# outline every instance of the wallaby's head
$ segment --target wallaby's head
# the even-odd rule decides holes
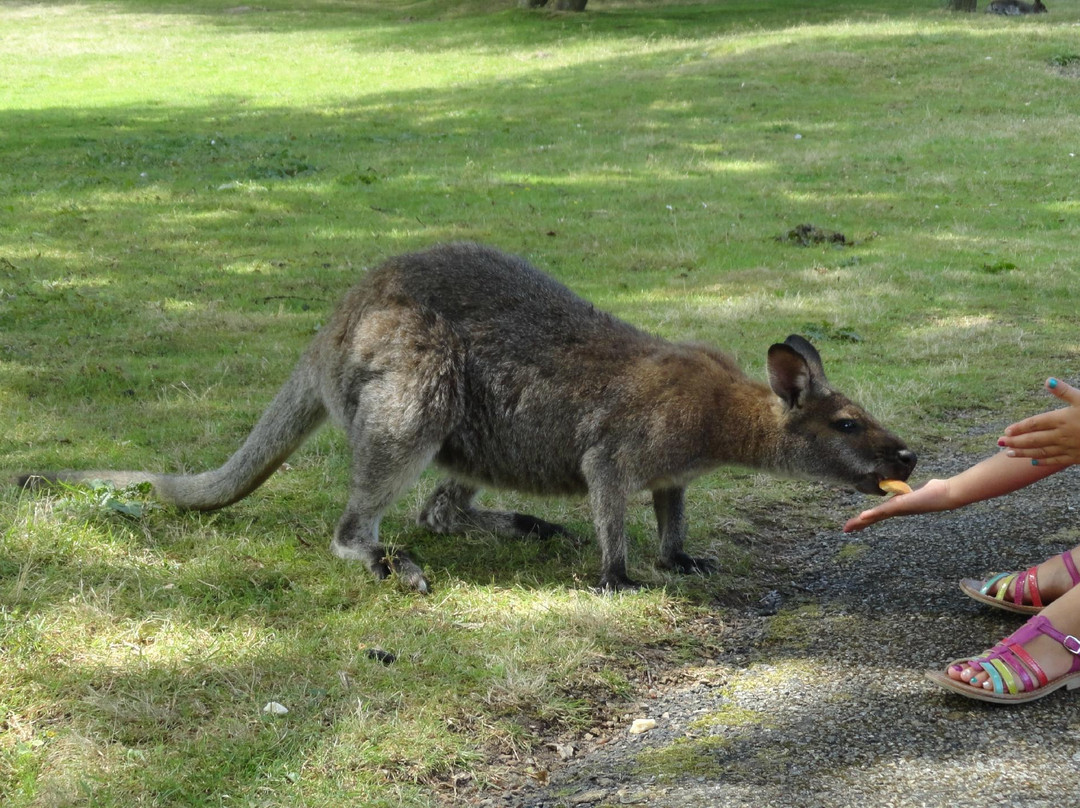
[[[784,432],[779,441],[782,455],[778,460],[783,470],[793,474],[849,484],[865,494],[883,494],[877,484],[884,479],[907,479],[916,464],[916,455],[898,438],[883,427],[861,407],[830,386],[824,372],[820,356],[812,344],[798,335],[790,335],[785,342],[771,345],[768,355],[768,373],[772,389],[782,401],[784,409],[779,428]]]

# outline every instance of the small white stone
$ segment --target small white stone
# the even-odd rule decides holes
[[[640,734],[654,729],[657,725],[656,721],[653,719],[635,719],[629,729],[629,734]]]
[[[264,707],[262,712],[273,715],[286,715],[289,711],[285,706],[275,701],[269,701]]]

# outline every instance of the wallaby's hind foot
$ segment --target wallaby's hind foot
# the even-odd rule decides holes
[[[520,538],[533,538],[545,540],[558,536],[573,537],[571,533],[561,525],[526,514],[474,508],[472,504],[477,492],[475,488],[454,480],[446,480],[439,485],[426,502],[417,519],[418,524],[440,534],[450,534],[473,529],[485,530],[496,534]]]
[[[530,539],[548,540],[557,537],[563,537],[571,539],[577,543],[577,538],[561,524],[549,522],[531,515],[519,513],[509,513],[504,515],[510,517],[512,522],[512,530],[507,532],[512,535]],[[492,511],[487,513],[498,514]]]
[[[421,569],[405,552],[398,550],[390,550],[380,543],[344,544],[336,535],[331,544],[331,552],[339,558],[349,561],[361,561],[377,580],[382,580],[394,575],[408,588],[427,595],[430,591],[430,586]]]
[[[347,512],[338,523],[330,548],[333,555],[345,560],[362,562],[377,580],[382,580],[394,575],[408,588],[425,594],[430,591],[430,587],[420,567],[403,551],[389,549],[378,541],[378,519],[367,520],[352,512]]]

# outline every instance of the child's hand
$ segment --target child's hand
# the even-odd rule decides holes
[[[1070,406],[1031,417],[1008,427],[999,442],[1000,446],[1006,447],[1006,454],[1011,457],[1031,458],[1032,465],[1061,466],[1080,463],[1080,391],[1061,381],[1052,378],[1047,381],[1046,386],[1051,393],[1066,402]]]
[[[859,531],[875,523],[891,517],[939,511],[949,509],[952,505],[949,493],[949,481],[934,479],[909,494],[897,495],[849,520],[843,527],[845,533]]]

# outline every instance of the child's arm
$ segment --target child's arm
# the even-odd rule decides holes
[[[1080,461],[1080,391],[1051,377],[1045,385],[1052,394],[1067,402],[1070,406],[1031,417],[1006,428],[1004,436],[997,443],[1006,450],[948,479],[932,480],[910,494],[896,496],[848,521],[843,528],[845,532],[857,531],[884,519],[896,516],[947,510],[1010,493]]]

